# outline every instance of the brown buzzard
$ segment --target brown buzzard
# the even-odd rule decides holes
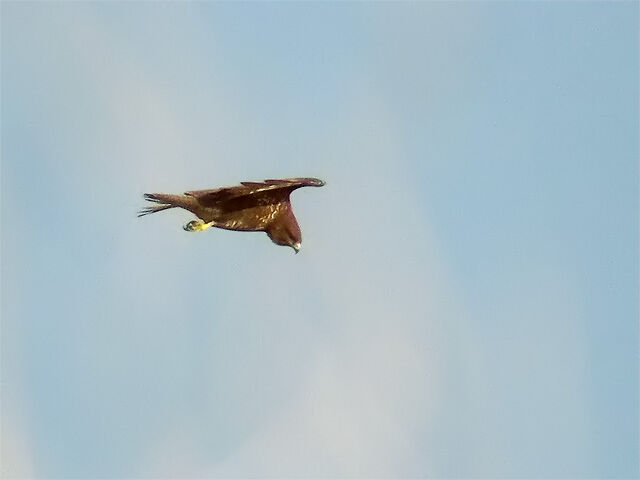
[[[325,185],[324,181],[313,178],[289,178],[285,179],[269,179],[262,182],[241,182],[241,185],[207,190],[188,191],[183,194],[144,194],[145,200],[158,204],[140,210],[138,217],[168,209],[178,207],[190,211],[200,219],[188,222],[183,228],[187,231],[202,231],[212,227],[242,231],[265,231],[275,244],[292,247],[297,254],[301,247],[301,231],[293,212],[290,200],[290,193],[297,188],[308,186],[319,187]]]

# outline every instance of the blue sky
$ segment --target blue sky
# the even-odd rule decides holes
[[[208,3],[2,2],[2,467],[5,478],[395,477],[480,478],[638,477],[638,2]],[[197,234],[181,230],[190,215],[174,210],[138,220],[142,192],[174,192],[284,176],[317,176],[327,181],[325,188],[301,190],[292,195],[305,246],[300,254],[273,245],[265,235],[211,230]]]

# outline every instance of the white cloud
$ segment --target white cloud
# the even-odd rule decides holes
[[[17,419],[15,405],[7,404],[8,395],[6,392],[6,385],[3,385],[3,398],[1,428],[2,433],[0,444],[0,477],[6,479],[18,479],[35,478],[35,474],[31,448],[29,444],[28,436],[24,429],[22,423]]]
[[[308,476],[380,476],[425,475],[429,473],[428,461],[419,450],[438,401],[438,368],[435,353],[438,349],[429,337],[448,313],[448,307],[443,302],[446,281],[427,229],[427,222],[408,209],[413,193],[402,189],[403,165],[392,160],[399,156],[391,122],[374,92],[367,92],[346,108],[345,122],[335,129],[343,132],[325,154],[327,158],[342,159],[328,169],[329,183],[317,210],[308,216],[323,224],[315,226],[313,276],[308,280],[322,289],[318,293],[326,304],[330,332],[317,343],[304,378],[277,414],[224,461],[212,467],[211,474],[217,476],[303,477]],[[414,258],[393,254],[396,249],[418,252]],[[395,231],[399,222],[405,222],[405,230]]]

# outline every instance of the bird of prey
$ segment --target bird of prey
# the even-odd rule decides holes
[[[144,194],[145,200],[158,204],[144,208],[138,212],[138,217],[172,208],[182,208],[195,214],[199,219],[188,222],[182,229],[189,232],[203,231],[211,227],[241,231],[264,231],[276,245],[289,246],[298,252],[302,245],[301,231],[293,212],[290,200],[290,193],[297,188],[309,186],[319,187],[325,185],[324,181],[314,178],[288,178],[284,179],[269,179],[262,182],[241,182],[241,185],[207,190],[188,191],[183,194],[166,194],[162,193]]]

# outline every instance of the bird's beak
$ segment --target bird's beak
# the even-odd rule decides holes
[[[295,251],[296,255],[299,252],[302,246],[301,243],[297,242],[299,243],[295,243],[292,247]]]

